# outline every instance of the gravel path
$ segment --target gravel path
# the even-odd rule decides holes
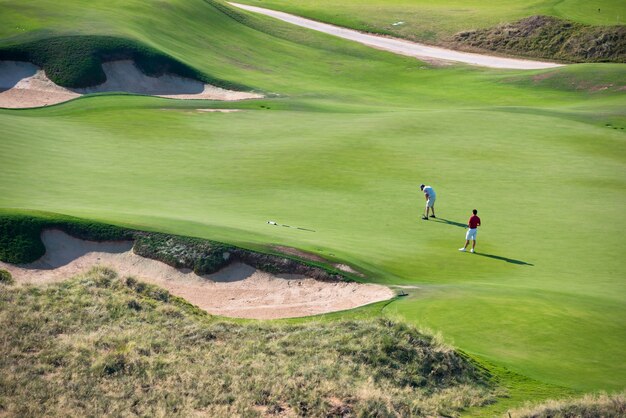
[[[457,62],[486,67],[506,69],[543,69],[563,66],[555,63],[518,59],[497,57],[486,55],[462,52],[430,46],[400,39],[363,33],[358,31],[327,24],[285,13],[268,9],[231,2],[230,4],[239,8],[273,17],[292,24],[311,29],[354,41],[379,49],[424,60],[436,60]]]

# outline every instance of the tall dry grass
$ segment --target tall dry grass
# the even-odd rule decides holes
[[[593,394],[588,394],[581,398],[560,400],[550,400],[539,405],[530,405],[516,410],[510,411],[505,415],[514,418],[621,418],[626,417],[626,391],[610,395],[605,393]]]
[[[401,323],[382,320],[289,323],[281,322],[236,322],[210,316],[161,289],[130,278],[119,278],[113,270],[96,268],[83,276],[46,288],[29,287],[3,288],[0,295],[0,414],[11,416],[90,416],[113,415],[174,416],[199,414],[209,416],[454,416],[464,408],[489,402],[495,396],[487,374],[448,347]]]

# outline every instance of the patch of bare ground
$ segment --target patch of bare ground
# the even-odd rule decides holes
[[[22,108],[46,106],[63,102],[91,93],[122,92],[178,99],[197,99],[231,101],[259,98],[264,97],[257,93],[228,90],[191,79],[169,74],[156,77],[151,77],[142,73],[131,60],[110,61],[102,64],[106,79],[104,83],[92,87],[71,89],[60,86],[51,81],[40,68],[28,62],[8,61],[0,61],[0,107],[11,108]]]
[[[171,108],[162,108],[161,111],[175,112],[192,114],[203,113],[233,113],[243,111],[240,109],[233,109],[211,108],[185,109]]]
[[[327,260],[320,256],[316,254],[311,253],[295,248],[284,246],[275,245],[277,246],[272,246],[273,249],[281,253],[298,257],[302,259],[311,261],[320,262],[327,262]]]
[[[291,408],[287,405],[283,404],[276,404],[272,405],[256,405],[252,408],[257,412],[263,417],[294,417],[299,415]]]
[[[197,112],[216,113],[230,113],[239,112],[242,110],[240,109],[211,109],[205,108],[203,109],[196,109]]]
[[[342,264],[338,263],[332,265],[341,271],[356,275],[361,277],[365,277],[365,275],[350,266],[346,264]]]
[[[142,257],[133,253],[133,241],[97,242],[81,240],[70,236],[59,230],[45,230],[41,237],[46,249],[45,255],[34,263],[18,266],[0,262],[0,268],[9,271],[17,283],[40,285],[64,280],[99,265],[114,268],[121,276],[132,276],[167,289],[170,293],[183,298],[202,309],[213,314],[242,318],[269,319],[307,316],[348,309],[392,298],[394,294],[391,289],[379,285],[317,280],[303,275],[267,273],[240,262],[232,263],[214,274],[198,275],[188,269],[178,269],[158,261]]]
[[[275,250],[283,254],[295,256],[305,260],[317,262],[328,263],[328,260],[318,255],[295,248],[291,247],[283,246],[279,246],[277,245],[272,247]],[[361,277],[365,277],[365,275],[350,266],[346,264],[336,263],[331,265],[341,271],[355,275]]]

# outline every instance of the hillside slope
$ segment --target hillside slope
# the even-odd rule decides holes
[[[623,388],[626,383],[626,366],[622,360],[626,317],[623,253],[626,154],[624,138],[626,73],[622,64],[573,65],[562,69],[529,72],[485,70],[461,66],[433,67],[414,59],[401,57],[199,0],[162,2],[154,1],[70,1],[61,15],[57,3],[4,1],[0,18],[4,44],[65,35],[113,36],[137,41],[209,75],[276,94],[270,98],[235,104],[110,95],[82,98],[60,106],[20,111],[0,110],[0,206],[13,214],[17,208],[47,210],[141,229],[211,239],[254,249],[275,245],[297,248],[337,263],[347,263],[366,273],[372,281],[409,287],[409,296],[386,307],[383,314],[442,332],[445,339],[475,356],[535,379],[519,385],[514,399],[546,397],[546,386],[560,392]],[[484,222],[478,254],[459,254],[470,209],[477,208]],[[417,186],[424,181],[438,191],[438,221],[420,221],[424,201]],[[224,108],[239,109],[233,113],[205,112]],[[267,224],[270,220],[302,229]]]
[[[312,416],[377,415],[398,416],[455,415],[465,407],[484,404],[494,398],[494,387],[485,371],[457,353],[405,325],[381,320],[342,321],[330,323],[279,324],[235,323],[209,316],[163,290],[128,278],[119,278],[114,271],[100,267],[78,278],[41,289],[32,287],[9,289],[0,282],[0,339],[7,343],[0,344],[0,411],[11,416],[74,416],[83,414],[114,415],[122,414],[184,416],[198,413],[211,416],[272,416]]]
[[[588,2],[573,0],[556,2],[548,0],[538,1],[468,1],[448,0],[435,2],[398,0],[386,1],[373,0],[365,2],[351,1],[336,4],[327,0],[301,1],[272,0],[268,1],[249,0],[242,3],[285,11],[318,20],[364,31],[390,35],[424,43],[475,52],[487,52],[571,62],[624,62],[623,52],[626,35],[624,23],[626,18],[626,5],[622,2],[611,0]],[[517,32],[524,32],[517,40]]]

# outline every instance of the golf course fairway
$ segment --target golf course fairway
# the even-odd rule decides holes
[[[45,108],[0,111],[0,214],[50,212],[146,230],[211,239],[262,251],[273,245],[293,247],[319,255],[332,263],[345,263],[365,274],[364,282],[408,286],[407,295],[384,306],[334,314],[340,318],[360,315],[390,317],[442,334],[445,341],[488,365],[510,385],[511,399],[493,407],[494,414],[527,401],[576,393],[623,390],[626,386],[626,266],[624,262],[626,223],[626,63],[574,64],[547,70],[498,70],[459,65],[436,66],[297,27],[266,17],[231,8],[221,1],[175,0],[166,3],[135,1],[66,2],[63,14],[54,13],[55,1],[28,2],[0,1],[0,46],[58,35],[107,35],[131,39],[157,49],[213,77],[246,85],[267,97],[236,102],[178,100],[123,94],[95,94]],[[465,225],[474,207],[482,219],[475,254],[458,252],[465,239]],[[429,184],[437,191],[436,219],[421,221],[424,203],[419,184]],[[584,21],[573,2],[560,2],[559,16]],[[526,16],[536,2],[514,2],[528,4],[511,12],[511,19]],[[474,20],[493,22],[499,9],[485,16],[479,9]],[[306,17],[322,19],[325,2],[315,1],[320,9]],[[278,8],[290,2],[241,2]],[[284,228],[266,223],[271,220],[305,229]],[[522,383],[510,383],[504,375],[512,371]],[[374,6],[361,9],[376,21]],[[200,109],[239,109],[231,114]],[[616,2],[604,1],[606,8],[624,8]],[[304,9],[294,6],[283,9],[293,13]],[[402,8],[406,2],[393,1],[394,7]]]

